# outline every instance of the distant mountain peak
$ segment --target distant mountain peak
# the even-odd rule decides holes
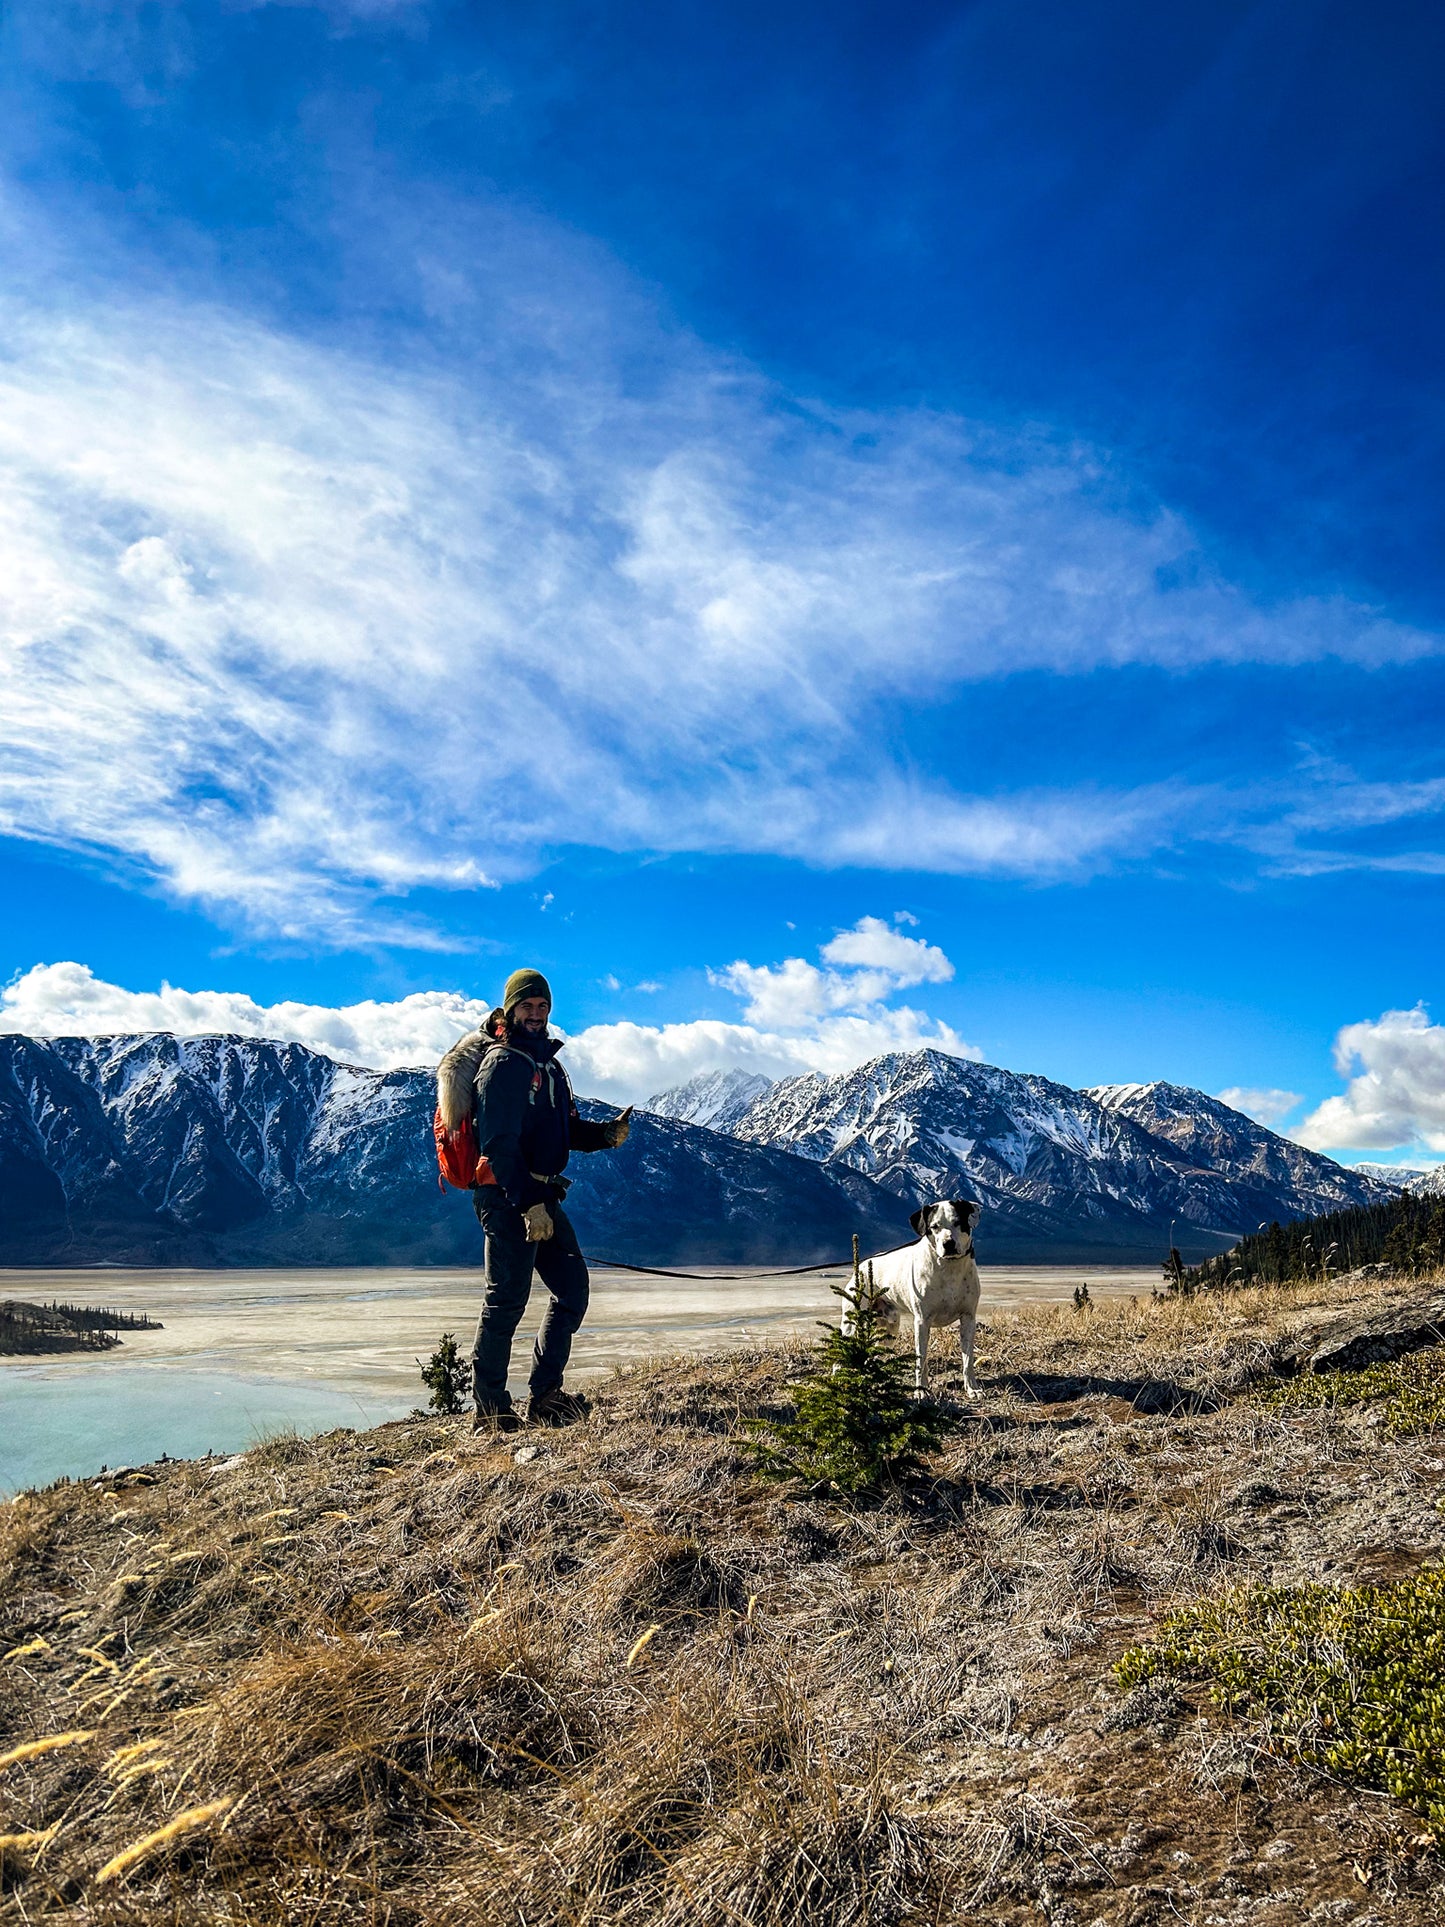
[[[750,1073],[738,1068],[726,1068],[697,1074],[683,1083],[648,1098],[640,1108],[654,1114],[728,1133],[739,1117],[772,1087],[772,1080],[760,1074]]]
[[[1277,1135],[1209,1094],[1160,1080],[1076,1090],[1043,1078],[929,1050],[885,1053],[845,1074],[786,1079],[773,1085],[730,1125],[735,1135],[860,1170],[914,1203],[962,1192],[980,1198],[993,1236],[1156,1246],[1177,1223],[1182,1235],[1223,1243],[1267,1217],[1294,1218],[1392,1195],[1391,1188]]]
[[[1407,1191],[1420,1195],[1445,1197],[1445,1162],[1427,1166],[1398,1164],[1360,1163],[1351,1168],[1357,1173],[1371,1177],[1389,1186],[1395,1191]]]

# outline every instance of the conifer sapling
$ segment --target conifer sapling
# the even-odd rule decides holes
[[[796,1388],[794,1419],[769,1425],[750,1447],[762,1470],[776,1476],[830,1484],[846,1494],[859,1494],[918,1470],[925,1455],[938,1450],[951,1423],[935,1401],[913,1395],[910,1361],[892,1344],[883,1292],[875,1285],[871,1266],[860,1267],[856,1236],[851,1286],[831,1288],[846,1306],[840,1327],[829,1326],[815,1350],[813,1366]]]
[[[469,1392],[470,1367],[459,1355],[455,1336],[448,1332],[443,1335],[438,1347],[424,1367],[418,1359],[422,1381],[430,1388],[429,1408],[445,1416],[457,1415],[465,1409]]]

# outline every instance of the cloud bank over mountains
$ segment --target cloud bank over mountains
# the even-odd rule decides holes
[[[735,963],[714,980],[750,1000],[741,1023],[712,1018],[650,1026],[629,1022],[599,1024],[568,1034],[567,1059],[574,1083],[587,1095],[631,1102],[706,1070],[737,1065],[772,1077],[846,1070],[882,1051],[930,1047],[960,1056],[981,1055],[948,1025],[910,1007],[882,1001],[909,984],[952,976],[952,965],[935,946],[902,935],[878,919],[867,916],[833,942],[857,963],[832,964],[822,972],[799,957],[771,967]],[[433,1064],[458,1037],[485,1021],[490,1004],[452,991],[426,991],[388,1002],[369,1000],[338,1008],[293,1002],[264,1005],[241,993],[185,990],[165,984],[156,992],[133,992],[102,980],[78,962],[37,965],[0,991],[0,1030],[38,1036],[167,1030],[186,1036],[219,1032],[300,1042],[342,1060],[382,1069]],[[825,996],[790,995],[789,986],[810,983],[810,975],[825,985]]]
[[[100,860],[242,929],[341,947],[378,940],[445,948],[445,933],[395,907],[410,890],[476,890],[532,874],[552,848],[771,855],[817,863],[1033,879],[1075,877],[1200,836],[1254,850],[1269,867],[1354,859],[1298,850],[1367,813],[1374,824],[1440,811],[1445,785],[1303,784],[1246,793],[1170,780],[971,793],[948,755],[890,748],[892,726],[979,681],[1036,669],[1070,677],[1135,664],[1182,671],[1206,663],[1409,662],[1440,648],[1440,638],[1337,596],[1260,604],[1213,566],[1181,519],[1135,493],[1099,452],[1038,431],[1005,432],[926,410],[840,413],[789,395],[650,314],[616,269],[591,262],[586,327],[522,277],[495,314],[402,359],[289,336],[253,317],[194,299],[52,293],[19,273],[0,316],[0,539],[8,556],[0,733],[0,831]]]
[[[840,1073],[886,1051],[928,1047],[977,1061],[983,1054],[948,1025],[913,1007],[881,1001],[917,983],[948,981],[954,968],[942,951],[872,916],[822,947],[823,969],[797,957],[769,967],[737,962],[711,976],[746,1002],[741,1023],[715,1018],[650,1025],[626,1021],[593,1025],[569,1035],[566,1056],[574,1081],[585,1094],[631,1103],[711,1069],[735,1067],[777,1078],[809,1072]],[[84,964],[37,965],[0,991],[0,1031],[45,1036],[164,1030],[187,1036],[220,1032],[296,1041],[345,1061],[382,1069],[433,1064],[460,1035],[485,1020],[489,1004],[443,989],[335,1008],[294,1002],[263,1005],[240,993],[161,986],[156,992],[133,992],[97,978]],[[1421,1008],[1343,1027],[1335,1041],[1335,1063],[1347,1086],[1286,1134],[1320,1151],[1413,1148],[1445,1153],[1445,1030]],[[1235,1087],[1220,1092],[1222,1100],[1276,1129],[1302,1100],[1298,1092]]]

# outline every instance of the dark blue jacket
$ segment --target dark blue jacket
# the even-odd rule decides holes
[[[607,1147],[606,1125],[581,1119],[565,1070],[556,1059],[563,1040],[545,1037],[534,1040],[520,1032],[492,1046],[483,1057],[476,1073],[476,1117],[479,1148],[507,1199],[520,1210],[549,1198],[548,1185],[540,1180],[560,1176],[572,1151],[589,1152]]]

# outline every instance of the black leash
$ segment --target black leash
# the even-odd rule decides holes
[[[851,1260],[840,1260],[805,1266],[772,1269],[760,1266],[749,1272],[720,1272],[704,1273],[645,1266],[598,1258],[593,1261],[600,1269],[619,1270],[638,1274],[682,1279],[697,1282],[721,1282],[752,1278],[760,1275],[769,1277],[802,1275],[851,1270]],[[867,1264],[902,1247],[889,1247],[888,1251],[876,1253],[860,1260],[860,1264]]]

